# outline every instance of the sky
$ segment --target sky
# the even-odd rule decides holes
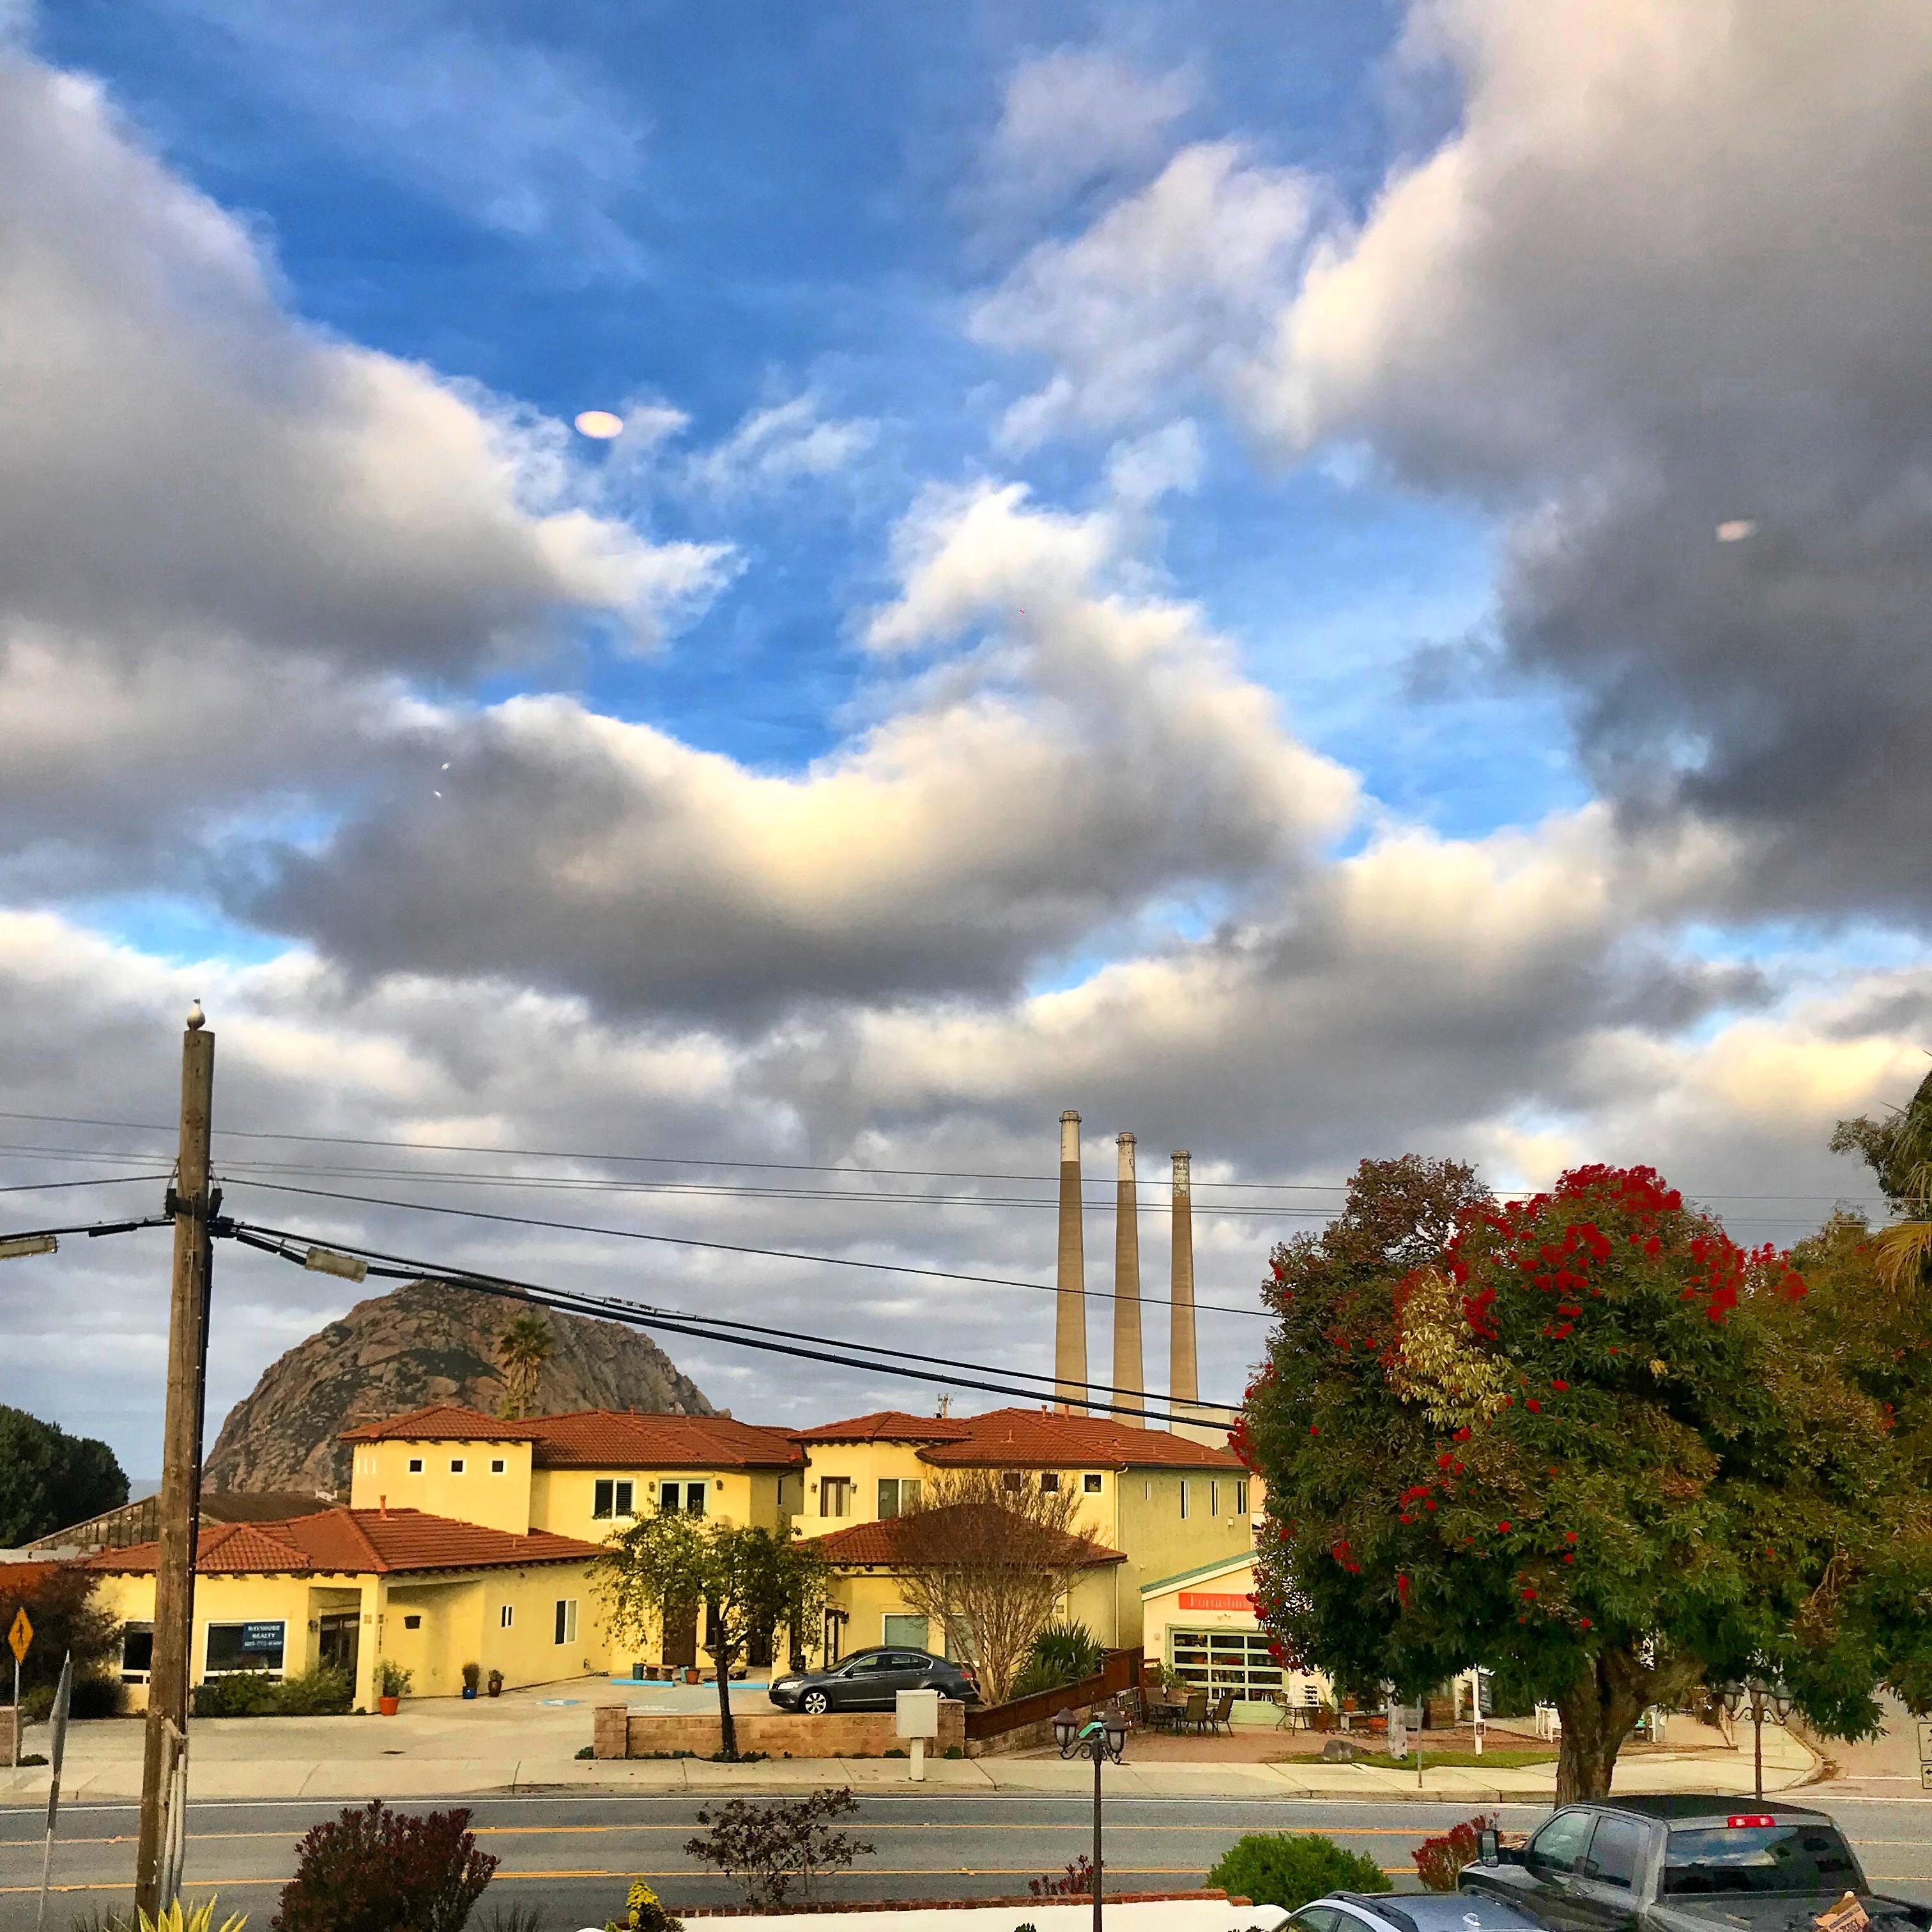
[[[1039,1292],[733,1252],[760,1246],[1048,1284],[1059,1114],[1082,1113],[1089,1286],[1112,1287],[1115,1136],[1138,1136],[1145,1292],[1166,1295],[1168,1152],[1193,1153],[1204,1394],[1234,1401],[1262,1345],[1257,1290],[1272,1243],[1319,1225],[1363,1157],[1454,1155],[1515,1189],[1588,1160],[1653,1163],[1746,1239],[1790,1243],[1868,1181],[1826,1144],[1837,1119],[1900,1103],[1924,1071],[1932,602],[1932,13],[1908,0],[1823,14],[1799,0],[1389,0],[796,7],[12,0],[0,13],[0,1160],[5,1232],[154,1210],[170,1156],[182,1016],[199,997],[217,1036],[216,1155],[230,1211],[304,1235],[1022,1372],[1051,1368],[1051,1300]],[[168,1238],[150,1231],[0,1264],[0,1399],[108,1439],[136,1474],[158,1466]],[[225,1246],[217,1259],[209,1430],[274,1358],[357,1298],[350,1286]],[[793,1425],[934,1396],[883,1376],[673,1339],[670,1352],[721,1407]],[[1166,1310],[1148,1316],[1148,1383],[1165,1386]]]

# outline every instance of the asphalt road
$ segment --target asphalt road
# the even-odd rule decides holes
[[[703,1873],[682,1852],[704,1800],[586,1796],[467,1799],[482,1844],[502,1862],[476,1925],[488,1926],[490,1902],[522,1903],[540,1912],[545,1932],[572,1932],[618,1913],[628,1879],[641,1873],[672,1906],[737,1903],[736,1883]],[[1030,1877],[1056,1870],[1090,1846],[1090,1807],[1067,1798],[910,1793],[865,1797],[851,1829],[878,1849],[824,1889],[829,1898],[898,1898],[1024,1894]],[[1226,1845],[1247,1831],[1319,1831],[1376,1858],[1400,1887],[1413,1882],[1409,1852],[1420,1838],[1468,1816],[1467,1806],[1177,1798],[1109,1802],[1106,1817],[1108,1890],[1192,1889]],[[189,1895],[218,1891],[226,1908],[247,1910],[254,1932],[264,1932],[302,1832],[340,1809],[332,1804],[196,1804],[190,1810]],[[131,1807],[77,1805],[63,1809],[47,1924],[63,1932],[80,1913],[129,1906],[136,1816]],[[1826,1801],[1836,1811],[1879,1888],[1932,1903],[1932,1804]],[[38,1810],[0,1810],[0,1932],[33,1925],[44,1820]],[[1540,1809],[1504,1807],[1506,1826],[1532,1825]],[[435,1809],[437,1801],[416,1800],[401,1808]]]

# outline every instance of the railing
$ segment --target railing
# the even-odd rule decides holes
[[[1083,1680],[996,1706],[967,1707],[964,1720],[967,1738],[982,1742],[1030,1726],[1047,1724],[1060,1709],[1090,1706],[1138,1684],[1144,1652],[1138,1647],[1107,1652],[1102,1671]]]

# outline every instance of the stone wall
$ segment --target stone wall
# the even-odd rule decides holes
[[[24,1726],[20,1723],[22,1714],[17,1707],[10,1705],[0,1707],[0,1768],[10,1767],[23,1748]]]
[[[909,1748],[897,1734],[896,1715],[892,1712],[830,1712],[816,1717],[767,1710],[735,1713],[738,1749],[743,1753],[758,1751],[773,1757],[816,1758],[883,1755],[890,1750]],[[722,1749],[719,1719],[716,1714],[629,1713],[623,1706],[602,1706],[593,1713],[593,1752],[597,1758],[644,1758],[682,1752],[710,1757]],[[943,1756],[949,1748],[964,1748],[964,1706],[954,1700],[940,1700],[938,1738],[928,1742],[928,1754]]]

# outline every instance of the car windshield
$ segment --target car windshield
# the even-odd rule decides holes
[[[1696,1827],[1670,1832],[1661,1888],[1668,1895],[1840,1891],[1858,1883],[1857,1869],[1849,1848],[1835,1828],[1821,1822]]]

